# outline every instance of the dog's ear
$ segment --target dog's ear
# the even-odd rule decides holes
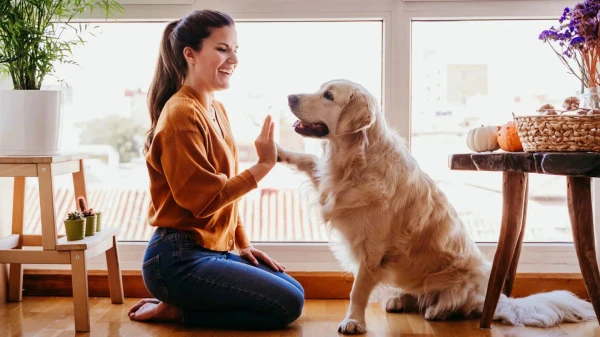
[[[374,103],[363,93],[358,90],[351,91],[349,102],[342,109],[338,123],[337,130],[337,135],[355,133],[370,127],[375,121],[376,117]]]

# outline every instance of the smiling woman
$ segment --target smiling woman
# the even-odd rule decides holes
[[[227,16],[223,16],[218,13],[196,11],[186,18],[169,23],[165,29],[156,70],[149,94],[149,105],[151,120],[151,125],[144,150],[148,151],[154,135],[154,131],[160,115],[167,101],[180,87],[182,83],[192,88],[197,92],[206,92],[202,100],[206,103],[211,101],[212,92],[228,88],[230,75],[237,63],[237,57],[225,48],[227,44],[222,41],[237,40],[233,24],[233,20]],[[217,49],[220,53],[200,53],[205,48],[211,50]],[[225,75],[222,69],[228,69]],[[203,42],[209,45],[203,47]],[[208,42],[202,41],[208,38]]]
[[[155,320],[176,322],[191,325],[236,328],[282,328],[300,316],[304,302],[304,291],[298,282],[285,273],[285,267],[251,245],[239,214],[238,199],[257,187],[257,183],[275,166],[276,158],[273,121],[268,115],[255,142],[258,159],[257,164],[240,171],[237,146],[229,125],[229,119],[223,105],[214,99],[214,93],[228,88],[230,75],[237,64],[237,35],[233,21],[227,14],[210,10],[198,10],[177,21],[172,22],[165,28],[156,69],[149,96],[152,124],[144,151],[149,175],[151,201],[148,224],[156,229],[146,249],[142,262],[142,273],[145,286],[154,298],[142,300],[131,308],[129,315],[132,320],[141,321]],[[215,123],[209,121],[211,107],[214,111]]]

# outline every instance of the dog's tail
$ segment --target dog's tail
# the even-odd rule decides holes
[[[550,327],[562,322],[582,322],[597,319],[592,304],[575,296],[573,293],[561,290],[544,293],[535,294],[522,298],[510,298],[502,294],[498,303],[494,316],[494,320],[500,320],[505,324],[519,326]]]

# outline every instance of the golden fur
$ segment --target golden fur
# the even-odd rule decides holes
[[[326,125],[330,133],[320,138],[325,139],[323,157],[288,151],[278,146],[278,159],[308,174],[318,193],[320,208],[323,218],[340,239],[333,251],[343,267],[354,274],[355,279],[350,296],[351,302],[346,318],[339,324],[339,331],[345,333],[361,333],[366,332],[365,309],[375,286],[394,288],[397,293],[386,301],[386,309],[391,312],[423,311],[426,319],[444,319],[452,315],[470,317],[480,314],[482,310],[491,266],[470,237],[457,213],[444,194],[410,154],[403,141],[386,123],[373,96],[359,84],[344,80],[326,82],[316,93],[290,95],[290,109],[304,124],[319,123]],[[561,321],[580,321],[596,318],[591,304],[565,292],[552,292],[517,300],[502,296],[494,317],[514,325],[551,326]]]

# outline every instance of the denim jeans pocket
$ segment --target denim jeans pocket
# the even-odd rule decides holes
[[[142,268],[142,273],[144,282],[148,291],[156,298],[161,301],[166,302],[168,301],[169,294],[168,290],[163,281],[160,270],[160,255],[156,255],[155,257],[149,259],[143,263]]]

